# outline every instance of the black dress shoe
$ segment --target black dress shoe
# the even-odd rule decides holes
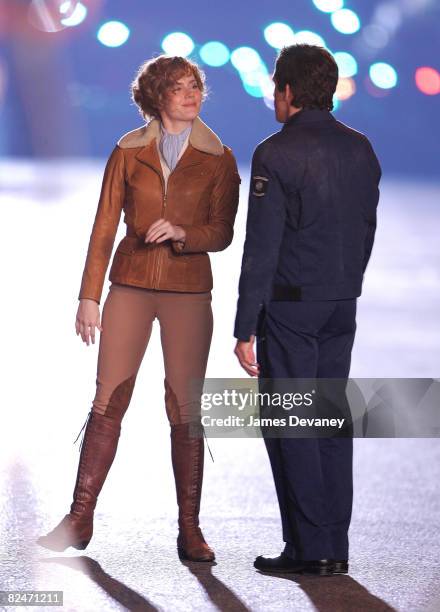
[[[302,563],[288,556],[283,552],[277,557],[273,557],[273,558],[262,556],[257,557],[254,562],[254,567],[260,571],[279,572],[281,573],[286,572],[295,572],[300,571],[303,566]]]
[[[258,556],[254,562],[254,567],[260,571],[284,573],[298,573],[311,574],[323,576],[328,575],[332,575],[335,564],[333,560],[314,560],[308,561],[292,559],[282,552],[278,557],[271,558],[262,556]]]
[[[333,572],[336,574],[347,574],[348,572],[349,567],[348,562],[347,560],[336,560],[335,562],[335,566]]]
[[[334,574],[335,565],[335,561],[332,559],[322,559],[320,560],[312,560],[300,561],[303,565],[301,572],[303,574],[310,574],[322,576],[329,576]]]

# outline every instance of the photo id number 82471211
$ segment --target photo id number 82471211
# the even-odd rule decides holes
[[[0,606],[8,607],[9,606],[39,606],[43,605],[48,606],[63,606],[63,591],[43,591],[21,590],[19,591],[0,591]]]

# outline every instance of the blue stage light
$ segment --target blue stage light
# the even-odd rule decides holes
[[[289,45],[294,44],[295,40],[295,36],[293,30],[289,25],[280,22],[276,22],[268,25],[264,30],[264,35],[265,39],[269,45],[278,50],[285,46]]]
[[[174,55],[186,57],[190,55],[193,51],[195,46],[193,41],[191,37],[184,33],[180,32],[169,33],[163,40],[162,43],[162,48],[167,55]]]
[[[263,98],[264,96],[262,89],[257,85],[252,85],[245,82],[243,82],[243,86],[246,92],[253,97],[259,98]]]
[[[87,7],[80,2],[78,2],[75,6],[71,14],[66,17],[63,17],[60,21],[62,25],[69,27],[73,27],[78,25],[83,22],[87,15]],[[59,10],[61,14],[67,14],[71,6],[71,2],[67,0],[60,5]]]
[[[272,79],[264,62],[257,51],[250,47],[240,47],[232,51],[230,61],[239,73],[245,90],[248,94],[254,97],[267,99],[268,100],[273,99],[273,91],[274,85]]]
[[[110,21],[103,24],[99,29],[97,35],[98,40],[105,46],[110,47],[118,47],[124,44],[128,39],[130,35],[130,30],[124,23],[117,21]]]
[[[370,66],[369,73],[370,78],[374,85],[379,88],[384,89],[389,89],[396,86],[398,78],[396,70],[390,65],[382,62],[378,62]]]
[[[304,31],[300,31],[295,34],[295,41],[294,39],[295,44],[300,44],[302,43],[324,47],[326,46],[324,39],[318,34],[314,32],[305,30]]]
[[[336,30],[344,34],[352,34],[356,32],[360,29],[360,20],[356,13],[348,9],[342,9],[332,13],[331,17],[331,21]]]
[[[370,24],[362,29],[362,35],[363,39],[367,45],[375,49],[384,48],[388,43],[390,39],[390,35],[388,31],[381,25],[375,24]]]
[[[330,13],[343,8],[344,0],[313,0],[313,2],[318,9],[324,12]]]
[[[207,43],[202,46],[199,52],[201,58],[204,63],[210,66],[217,67],[221,66],[225,64],[229,61],[230,57],[230,52],[227,46],[220,42],[212,41]]]
[[[354,57],[350,54],[346,52],[337,52],[333,54],[339,70],[339,77],[343,78],[347,77],[351,77],[358,73],[358,66],[356,61]]]
[[[267,86],[268,80],[271,84],[271,88],[273,91],[273,82],[264,64],[262,64],[259,68],[251,71],[239,72],[243,82],[251,86],[258,86],[262,90],[267,90],[268,84]]]
[[[250,47],[240,47],[232,51],[230,59],[233,66],[240,72],[248,72],[257,69],[261,66],[262,61],[257,51]]]

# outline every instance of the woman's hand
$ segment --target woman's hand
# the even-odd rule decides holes
[[[102,332],[103,329],[100,323],[100,318],[99,305],[95,300],[89,299],[81,299],[78,309],[75,322],[76,334],[81,334],[82,339],[89,346],[91,336],[93,345],[95,342],[95,326]]]
[[[159,243],[169,239],[176,241],[184,241],[186,237],[186,233],[184,229],[178,225],[174,225],[162,218],[154,222],[149,228],[145,237],[144,243],[153,242]]]

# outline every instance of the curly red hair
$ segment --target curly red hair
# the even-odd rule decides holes
[[[153,118],[158,118],[160,115],[160,110],[170,88],[174,86],[177,80],[183,76],[189,75],[193,75],[202,94],[202,99],[205,99],[206,95],[205,75],[198,65],[185,57],[161,55],[144,62],[140,67],[131,85],[131,95],[132,99],[138,107],[140,113],[144,119]]]

